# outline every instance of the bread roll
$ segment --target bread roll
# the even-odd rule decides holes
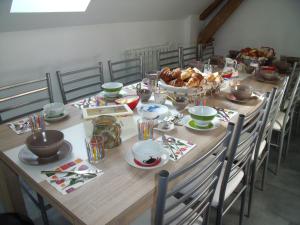
[[[181,74],[181,78],[182,80],[186,80],[190,78],[192,74],[192,72],[187,70],[183,71]]]
[[[172,73],[173,78],[176,79],[181,78],[181,69],[179,68],[177,68],[173,70]]]
[[[173,80],[168,83],[168,84],[176,87],[180,87],[184,86],[184,81],[179,78],[174,80]]]

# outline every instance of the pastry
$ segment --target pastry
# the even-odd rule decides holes
[[[162,69],[160,75],[160,77],[164,82],[168,83],[172,80],[174,79],[172,75],[172,73],[170,69],[171,68],[166,67]]]
[[[176,79],[180,78],[181,80],[181,69],[179,68],[177,68],[172,71],[172,75],[173,79]]]
[[[201,80],[197,78],[193,77],[195,78],[190,78],[187,84],[188,87],[199,87],[200,85]]]
[[[169,86],[170,85],[177,87],[181,87],[184,86],[184,81],[179,78],[174,80],[173,80],[169,82]]]

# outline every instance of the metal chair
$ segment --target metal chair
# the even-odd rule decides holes
[[[209,42],[211,43],[201,44],[200,47],[200,60],[205,63],[208,62],[209,58],[210,60],[213,55],[214,57],[214,42]]]
[[[50,75],[48,72],[45,77],[46,78],[41,79],[33,80],[1,87],[0,88],[1,97],[0,100],[0,124],[9,121],[41,110],[46,103],[53,102],[53,97],[51,83]]]
[[[183,54],[182,53],[183,49],[184,48],[180,47],[178,49],[166,51],[158,51],[157,54],[157,60],[158,70],[160,70],[164,67],[168,67],[172,69],[178,68],[183,68],[183,62],[182,58]]]
[[[195,46],[182,48],[182,63],[183,67],[189,66],[187,65],[192,61],[198,61],[199,59],[199,55],[200,45]]]
[[[257,142],[252,159],[251,175],[249,195],[248,204],[248,216],[250,216],[254,189],[256,177],[257,172],[258,172],[262,165],[264,165],[263,178],[262,176],[261,188],[263,189],[266,174],[267,170],[269,155],[269,144],[266,149],[267,141],[271,138],[272,132],[272,127],[275,120],[276,116],[284,91],[285,87],[277,91],[277,88],[273,88],[273,89],[269,97],[261,127],[260,133],[259,133]]]
[[[221,178],[218,183],[211,205],[217,209],[217,214],[216,225],[222,225],[223,217],[237,200],[241,196],[241,203],[239,223],[241,225],[243,221],[246,197],[247,189],[250,176],[250,171],[251,159],[254,152],[261,126],[262,125],[267,102],[266,97],[263,102],[251,120],[245,120],[248,121],[244,127],[244,122],[245,118],[244,115],[240,115],[233,135],[234,137],[230,147],[231,151],[228,155],[226,163],[221,172]],[[239,138],[247,134],[247,138]]]
[[[279,133],[279,141],[276,142],[278,143],[271,143],[271,146],[277,147],[278,151],[278,157],[275,170],[275,173],[278,174],[282,158],[284,147],[285,147],[284,155],[285,154],[286,155],[288,151],[290,142],[291,135],[292,121],[293,121],[295,104],[297,99],[296,97],[300,91],[300,86],[299,88],[300,80],[300,71],[295,81],[293,84],[294,85],[292,91],[288,104],[288,105],[285,112],[279,112],[275,120],[273,127],[273,131]],[[287,142],[285,146],[284,145],[284,140],[287,135]]]
[[[59,82],[59,86],[61,91],[63,102],[65,104],[80,98],[93,95],[101,91],[101,86],[104,82],[103,73],[103,67],[100,61],[98,66],[90,67],[62,73],[61,71],[56,71],[57,77]]]
[[[131,224],[153,224],[157,225],[178,224],[208,224],[208,220],[210,204],[215,191],[216,185],[218,181],[228,147],[231,140],[234,124],[230,123],[228,126],[226,135],[221,139],[217,145],[205,154],[196,160],[188,164],[182,168],[170,174],[165,170],[160,171],[158,179],[158,183],[155,206],[153,210],[152,223],[151,222],[151,214],[150,209]],[[217,156],[212,156],[213,152],[217,152]],[[182,190],[187,190],[186,193]],[[184,193],[181,196],[180,193]]]
[[[108,62],[109,72],[111,80],[112,81],[120,82],[126,85],[126,84],[130,84],[135,83],[141,81],[144,77],[144,66],[143,57],[141,56],[137,58],[127,59],[125,60],[112,62],[110,59]]]

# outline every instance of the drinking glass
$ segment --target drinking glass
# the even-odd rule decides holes
[[[142,140],[153,139],[153,132],[154,124],[154,120],[142,119],[142,118],[137,120],[138,136],[139,140]]]
[[[104,142],[104,138],[101,136],[94,136],[90,139],[91,138],[87,138],[85,139],[87,152],[88,157],[88,161],[91,163],[97,163],[101,160],[104,159],[105,155]]]
[[[167,92],[158,88],[158,89],[155,90],[154,95],[154,102],[158,104],[165,104],[165,103],[167,96]]]

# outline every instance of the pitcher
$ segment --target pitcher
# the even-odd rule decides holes
[[[236,69],[237,67],[237,61],[233,59],[229,58],[225,58],[225,65],[223,70],[224,72],[226,71],[230,71],[230,69],[233,73]]]

